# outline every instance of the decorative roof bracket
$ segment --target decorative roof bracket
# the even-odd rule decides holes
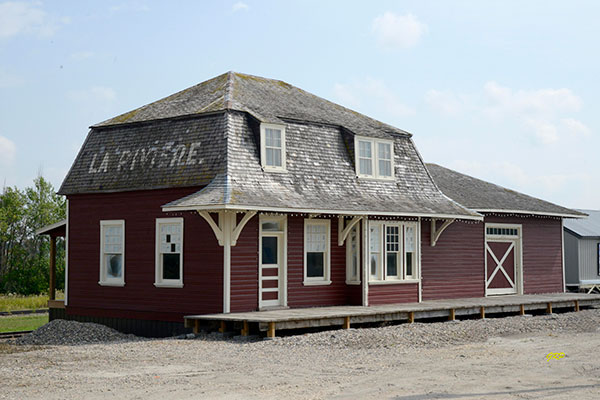
[[[214,220],[208,211],[202,210],[198,210],[198,214],[204,218],[212,229],[220,246],[224,246],[224,236],[223,227],[224,225],[225,211],[218,211],[218,225]],[[256,215],[256,211],[246,211],[244,216],[238,225],[236,221],[235,215],[231,216],[232,223],[229,225],[231,228],[231,240],[230,245],[235,246],[240,235],[245,226],[254,215]]]
[[[345,222],[345,217],[340,215],[338,218],[338,246],[342,246],[349,233],[353,228],[362,218],[361,216],[354,216],[346,226],[344,226]]]
[[[439,221],[435,218],[431,218],[431,246],[434,247],[439,239],[444,230],[454,222],[455,222],[455,219],[444,219],[441,221],[444,221],[440,227],[438,229],[437,225],[437,221]]]

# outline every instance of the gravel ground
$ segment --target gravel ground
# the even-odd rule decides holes
[[[322,398],[459,399],[538,399],[600,398],[600,363],[595,355],[600,345],[600,310],[592,309],[575,313],[452,322],[407,324],[378,328],[329,331],[267,340],[243,341],[234,339],[224,340],[217,335],[201,335],[194,339],[141,340],[98,325],[56,321],[19,340],[23,344],[44,344],[26,352],[0,352],[0,381],[4,383],[0,398],[27,398],[36,399],[83,398],[87,399],[114,398],[124,399],[207,398],[256,399],[285,397],[289,399]],[[566,357],[549,361],[546,357],[549,352],[562,352]],[[112,342],[99,344],[86,344],[108,340]],[[52,346],[58,342],[68,345]]]
[[[74,345],[100,343],[134,340],[142,340],[134,335],[125,335],[113,329],[100,324],[90,323],[81,323],[76,321],[54,320],[32,332],[13,341],[18,345]]]

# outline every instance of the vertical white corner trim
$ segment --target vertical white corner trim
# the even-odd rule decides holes
[[[418,220],[416,234],[418,241],[419,245],[417,249],[417,259],[418,277],[419,281],[418,284],[418,302],[421,303],[422,301],[422,275],[421,252],[422,243],[421,232],[421,217],[419,217]]]
[[[231,253],[232,231],[232,218],[236,217],[235,213],[229,213],[223,212],[219,214],[221,228],[222,227],[224,255],[223,282],[223,313],[230,313],[230,301],[231,279]]]
[[[368,269],[369,265],[369,255],[370,253],[368,249],[369,242],[368,217],[363,215],[362,220],[362,228],[363,232],[362,236],[363,244],[362,280],[362,306],[369,306],[368,298],[369,279],[369,273]]]
[[[565,266],[564,245],[564,218],[561,218],[561,248],[562,268],[562,293],[566,292],[565,275]]]
[[[67,198],[66,203],[66,220],[65,243],[65,275],[64,296],[65,294],[64,305],[67,306],[68,304],[68,287],[69,265],[69,201]]]

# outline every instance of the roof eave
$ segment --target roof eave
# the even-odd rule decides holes
[[[566,218],[574,218],[578,219],[585,218],[589,215],[585,214],[577,214],[559,213],[545,212],[539,211],[517,210],[492,209],[491,209],[472,208],[479,213],[492,213],[515,214],[531,215],[548,216]]]
[[[272,212],[290,212],[310,214],[327,214],[350,215],[369,215],[386,216],[409,217],[418,217],[448,219],[454,219],[483,221],[484,216],[480,214],[472,215],[441,214],[431,213],[399,212],[378,211],[368,210],[338,210],[299,208],[268,207],[266,206],[242,205],[219,204],[213,205],[182,206],[172,205],[174,206],[164,205],[161,211],[166,212],[197,211],[200,210],[204,211],[211,210],[261,211]]]

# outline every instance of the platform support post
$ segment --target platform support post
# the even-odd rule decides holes
[[[579,302],[580,301],[576,300],[574,302],[574,309],[577,313],[578,312],[580,311]]]
[[[520,307],[520,315],[525,315],[525,308],[523,304],[521,304]]]
[[[547,314],[552,314],[553,310],[552,312],[552,304],[553,303],[549,302],[547,304]]]
[[[241,336],[248,336],[249,334],[249,325],[248,321],[243,321],[243,327],[241,331]]]
[[[455,319],[455,309],[450,309],[449,312],[448,320],[450,321],[454,321]]]
[[[226,331],[226,325],[225,321],[220,321],[220,325],[219,330],[220,333],[225,333]]]
[[[414,311],[413,313],[412,311],[408,313],[408,322],[410,323],[414,323]]]
[[[481,319],[485,319],[485,308],[486,307],[482,306],[480,308],[480,317]]]
[[[196,319],[195,321],[194,319],[194,323],[193,332],[194,334],[198,334],[200,330],[199,327],[200,325],[200,321]]]
[[[346,329],[350,329],[350,316],[346,316],[345,318],[344,316],[344,321],[343,328]]]
[[[275,322],[272,321],[268,323],[268,328],[267,337],[274,338],[275,336]]]

